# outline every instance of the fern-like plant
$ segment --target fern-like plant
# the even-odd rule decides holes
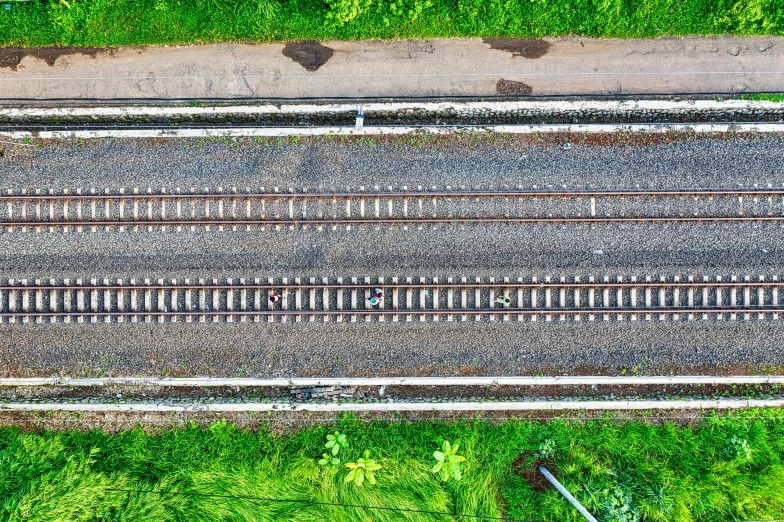
[[[345,483],[352,482],[357,486],[361,488],[366,478],[371,485],[376,484],[374,472],[379,470],[383,467],[371,458],[369,450],[365,450],[364,454],[364,458],[359,458],[357,462],[346,463],[345,466],[351,470],[344,480]]]
[[[441,451],[435,451],[433,455],[437,462],[431,471],[434,473],[440,473],[442,482],[447,482],[451,477],[458,481],[462,478],[462,472],[459,465],[466,460],[463,456],[457,455],[460,446],[459,442],[455,443],[453,447],[448,440],[443,440]]]

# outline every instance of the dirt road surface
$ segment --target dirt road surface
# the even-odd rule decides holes
[[[694,37],[647,40],[603,40],[576,38],[529,40],[473,39],[337,42],[308,42],[255,45],[228,44],[110,49],[84,48],[42,49],[0,48],[0,99],[93,99],[324,98],[473,96],[618,95],[705,93],[784,92],[784,38],[764,37]]]

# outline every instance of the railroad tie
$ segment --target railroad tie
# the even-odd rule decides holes
[[[379,301],[378,306],[379,310],[385,310],[386,295],[385,280],[383,276],[378,276],[377,280],[379,288],[381,288],[383,293]],[[385,322],[385,315],[382,314],[378,316],[378,322]]]
[[[103,284],[105,288],[103,294],[104,294],[103,301],[103,311],[108,312],[112,312],[112,306],[111,302],[112,292],[109,286],[109,279],[103,279]],[[104,323],[111,323],[111,316],[107,314],[104,317]]]
[[[159,279],[158,282],[159,287],[157,290],[157,296],[156,311],[161,312],[168,312],[165,302],[165,288],[163,288],[164,283],[164,279]],[[164,315],[158,315],[157,323],[162,323],[166,320]]]
[[[322,282],[325,286],[322,290],[322,309],[326,312],[330,310],[330,294],[329,290],[326,286],[329,280],[327,277],[322,277]],[[330,315],[323,315],[323,322],[328,322],[330,319]]]
[[[282,281],[283,287],[281,291],[282,295],[281,302],[281,308],[285,311],[289,311],[289,289],[287,288],[288,284],[288,278],[283,276]],[[287,321],[287,315],[281,315],[281,322],[286,323]]]
[[[581,306],[581,290],[579,286],[575,286],[573,290],[573,300],[575,309],[579,309]],[[580,282],[580,277],[575,275],[574,280],[575,285],[578,285]],[[578,314],[574,316],[574,320],[577,322],[581,321],[581,316],[582,315]],[[522,307],[521,303],[519,306]],[[519,280],[522,282],[522,279]]]
[[[92,278],[90,282],[92,287],[90,290],[90,310],[91,314],[90,318],[92,323],[97,323],[98,321],[99,304],[98,303],[98,289],[96,288],[98,284],[96,278]]]
[[[193,299],[192,294],[191,283],[189,278],[184,278],[184,284],[186,288],[184,292],[185,310],[188,312],[192,312],[194,308],[193,305]],[[189,314],[185,316],[185,322],[190,324],[193,320],[193,316]]]
[[[212,311],[216,312],[220,310],[220,290],[216,288],[218,284],[218,279],[213,278],[212,282],[213,288],[211,288],[212,304]],[[213,318],[213,322],[215,323],[219,322],[220,316],[214,313]]]
[[[397,276],[392,276],[392,306],[393,310],[398,311],[399,309],[399,289],[398,287],[399,281]],[[396,314],[392,316],[392,322],[399,322],[399,316],[400,315]]]
[[[438,289],[439,277],[433,277],[432,284],[433,282],[433,302],[432,309],[437,311],[440,307],[439,296],[439,287]],[[439,315],[437,313],[433,315],[433,321],[438,323],[439,319]]]
[[[241,285],[240,294],[240,309],[243,313],[248,311],[247,302],[247,294],[246,281],[244,278],[240,278],[240,287]],[[246,314],[241,314],[240,317],[240,322],[246,322]]]
[[[122,314],[126,311],[125,304],[125,296],[126,290],[118,287],[117,294],[117,309],[120,314]],[[124,315],[118,315],[117,320],[120,323],[124,322]],[[123,279],[117,279],[116,283],[119,287],[123,285]]]
[[[419,318],[420,322],[424,322],[426,320],[425,313],[427,306],[427,290],[425,287],[426,281],[425,277],[420,277],[420,282],[421,288],[419,289],[420,301],[420,309]]]
[[[63,310],[64,314],[68,314],[72,311],[72,291],[68,288],[71,284],[71,280],[67,278],[63,280],[63,284],[66,288],[63,292]],[[62,318],[64,323],[71,323],[71,315],[66,315]]]
[[[234,311],[234,298],[233,279],[229,277],[226,281],[226,283],[229,287],[226,291],[226,308],[229,313],[226,317],[226,323],[233,323],[233,315],[230,313]]]

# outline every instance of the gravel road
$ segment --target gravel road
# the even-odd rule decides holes
[[[0,278],[39,278],[279,277],[340,276],[562,276],[783,275],[784,229],[780,224],[730,223],[678,225],[449,225],[417,227],[352,227],[235,231],[115,230],[0,233]],[[548,370],[599,371],[646,364],[695,371],[717,365],[755,367],[784,365],[780,342],[784,321],[712,322],[506,323],[333,323],[245,324],[0,325],[0,371],[9,374],[92,374],[339,375],[488,373],[511,374]],[[6,145],[0,161],[0,189],[139,189],[227,187],[317,191],[385,188],[562,189],[603,189],[784,186],[784,140],[778,136],[749,139],[703,139],[644,146],[537,145],[500,140],[493,146],[306,143],[271,146],[192,141],[103,141],[10,150]]]

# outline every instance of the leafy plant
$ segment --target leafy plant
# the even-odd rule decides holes
[[[536,457],[543,460],[547,460],[552,458],[554,454],[556,446],[554,439],[548,438],[539,444],[537,451],[535,454]]]
[[[740,456],[746,461],[751,460],[751,449],[747,440],[733,435],[730,439],[728,439],[722,452],[724,457],[730,460]]]
[[[351,470],[343,481],[347,483],[352,482],[357,486],[361,488],[366,478],[371,485],[376,484],[374,472],[379,470],[383,467],[371,458],[369,450],[365,450],[364,454],[364,458],[359,458],[357,462],[346,463],[345,466]]]
[[[332,434],[327,434],[327,441],[324,446],[328,449],[330,449],[333,456],[337,456],[341,448],[345,449],[349,447],[345,434],[341,434],[341,433],[337,431]]]
[[[414,22],[420,18],[426,10],[432,9],[433,5],[432,0],[394,0],[386,5],[392,18],[384,17],[385,25],[390,25],[390,22],[394,20],[398,23]]]
[[[639,514],[633,505],[630,496],[620,486],[616,485],[612,490],[603,490],[603,512],[606,520],[614,522],[639,522],[640,518]]]
[[[333,457],[326,452],[322,454],[322,458],[318,460],[318,464],[322,466],[332,465],[336,465],[340,463],[340,458]]]
[[[457,455],[460,445],[458,440],[453,447],[448,440],[444,440],[442,444],[442,450],[433,452],[433,456],[437,462],[431,471],[434,473],[440,473],[442,482],[447,482],[452,477],[458,482],[462,477],[462,472],[459,465],[466,460],[463,456]]]
[[[341,26],[357,18],[362,14],[370,7],[372,0],[325,0],[329,7],[325,20],[326,25]]]
[[[349,443],[347,441],[346,435],[335,430],[334,434],[328,434],[325,448],[329,451],[322,454],[322,458],[318,462],[320,465],[325,466],[329,464],[336,465],[340,463],[338,456],[341,449],[345,449],[349,447]]]

